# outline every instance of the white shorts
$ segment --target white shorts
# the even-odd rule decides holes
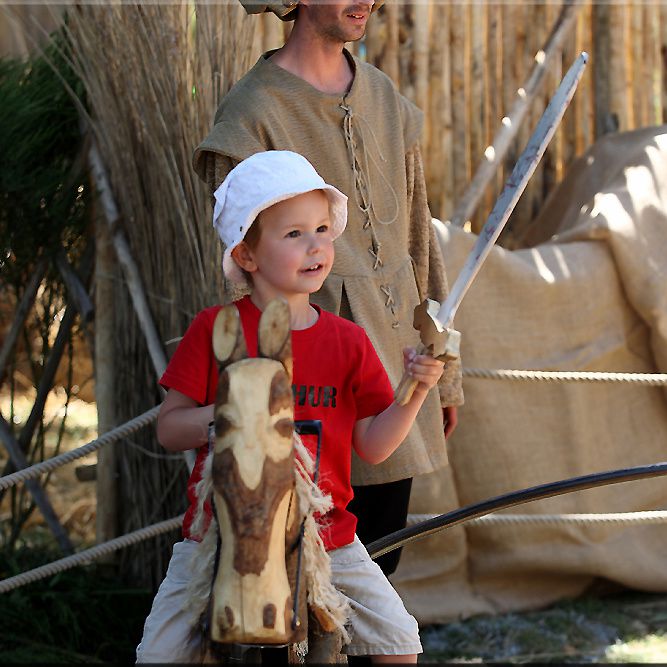
[[[191,540],[185,540],[174,545],[166,576],[161,584],[153,602],[151,610],[145,622],[142,639],[137,648],[137,663],[201,663],[201,644],[199,633],[192,633],[193,621],[192,614],[184,611],[187,607],[187,586],[191,570],[191,560],[199,543]]]
[[[417,621],[407,611],[401,599],[380,568],[370,557],[367,551],[356,535],[354,542],[330,552],[333,585],[348,598],[352,611],[351,624],[351,643],[343,647],[342,652],[351,655],[402,655],[417,654],[422,652]]]
[[[406,610],[400,598],[376,563],[371,558],[356,536],[354,542],[330,552],[333,584],[347,597],[352,609],[351,626],[351,643],[343,648],[343,652],[352,655],[408,655],[422,652],[417,622]],[[187,606],[187,587],[191,560],[198,543],[189,539],[175,544],[166,576],[157,593],[144,626],[143,638],[137,648],[137,663],[186,663],[201,662],[201,642],[197,632],[192,633],[192,615],[184,611]]]

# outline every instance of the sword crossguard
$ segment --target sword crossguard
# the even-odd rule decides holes
[[[460,355],[460,346],[461,336],[460,332],[452,328],[444,328],[436,317],[440,309],[440,305],[437,301],[427,298],[422,303],[415,307],[414,312],[413,326],[419,333],[423,345],[431,356],[444,362],[451,360],[458,359]]]
[[[445,362],[459,358],[461,334],[455,329],[443,327],[436,317],[441,305],[436,301],[428,298],[414,308],[413,326],[420,332],[421,345],[417,350],[417,354],[428,354],[439,360]],[[394,400],[400,405],[406,405],[411,398],[417,383],[411,376],[404,372],[402,379],[395,391]]]

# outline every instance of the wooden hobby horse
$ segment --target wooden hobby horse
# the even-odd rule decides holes
[[[202,530],[203,538],[193,583],[193,598],[206,596],[204,628],[209,661],[229,654],[221,645],[252,644],[265,646],[296,645],[306,640],[310,610],[312,656],[312,636],[326,637],[329,643],[344,630],[346,606],[330,582],[329,560],[318,535],[313,513],[325,513],[330,506],[330,497],[322,495],[309,478],[313,462],[295,434],[293,414],[291,335],[289,307],[283,300],[274,300],[263,311],[258,328],[258,357],[249,359],[237,307],[224,306],[215,317],[212,347],[220,366],[215,409],[215,435],[197,492],[201,508],[206,497],[212,499],[213,519],[208,530]],[[193,530],[203,526],[201,511],[193,521]],[[295,458],[295,446],[299,446],[301,454]]]

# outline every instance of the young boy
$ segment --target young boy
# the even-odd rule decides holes
[[[333,509],[325,516],[323,538],[331,559],[333,585],[348,598],[352,609],[351,643],[344,648],[349,655],[370,655],[374,662],[415,662],[421,648],[416,620],[408,613],[394,589],[355,535],[356,518],[345,509],[353,496],[350,483],[351,447],[368,463],[384,461],[404,440],[428,391],[437,385],[444,364],[427,356],[416,356],[414,350],[404,350],[404,366],[419,383],[408,405],[396,405],[387,375],[363,329],[352,323],[310,305],[309,295],[319,289],[331,270],[334,254],[333,240],[343,232],[347,218],[347,197],[325,182],[304,157],[289,151],[268,151],[252,155],[232,170],[215,194],[214,224],[226,247],[223,260],[224,276],[235,282],[249,281],[251,294],[236,302],[250,357],[257,354],[257,328],[262,310],[274,299],[281,296],[290,306],[294,373],[293,382],[295,419],[321,419],[323,428],[320,467],[320,486],[333,497]],[[158,418],[158,439],[170,451],[200,448],[188,489],[190,505],[184,521],[184,541],[175,545],[167,576],[156,597],[137,651],[138,662],[196,662],[200,645],[191,636],[190,620],[184,611],[189,562],[196,543],[191,539],[190,526],[194,512],[194,487],[201,474],[215,398],[218,372],[211,345],[212,329],[219,306],[203,310],[188,329],[160,382],[168,391]]]

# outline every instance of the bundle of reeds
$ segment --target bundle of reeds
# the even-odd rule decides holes
[[[192,151],[209,131],[220,97],[251,65],[257,23],[246,17],[240,5],[194,5],[187,4],[83,5],[71,11],[67,21],[74,65],[84,83],[90,112],[88,121],[107,169],[125,233],[140,271],[149,306],[168,355],[198,310],[220,301],[220,244],[212,228],[208,193],[191,168]],[[119,475],[118,514],[120,534],[178,514],[184,510],[186,470],[182,457],[164,453],[150,430],[144,430],[116,448]],[[111,359],[115,360],[112,374],[115,421],[121,423],[161,401],[154,370],[140,328],[123,284],[115,285],[113,305],[115,323]],[[136,581],[152,586],[161,580],[173,535],[143,543],[125,552],[126,571]],[[98,274],[98,280],[118,278]]]

